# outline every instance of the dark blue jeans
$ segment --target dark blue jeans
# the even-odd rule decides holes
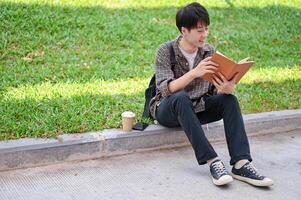
[[[239,104],[235,96],[234,95],[220,94],[212,96],[207,96],[204,98],[205,104],[205,111],[197,113],[194,112],[192,102],[185,91],[179,91],[164,99],[157,107],[156,116],[157,121],[162,125],[171,128],[181,126],[188,138],[194,150],[196,158],[200,166],[201,165],[207,163],[207,160],[211,159],[217,156],[215,151],[205,135],[201,125],[216,121],[223,119],[228,149],[231,159],[229,164],[234,165],[238,160],[245,159],[252,161],[250,154],[249,142],[246,134],[243,120]]]

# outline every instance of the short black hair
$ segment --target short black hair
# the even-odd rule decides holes
[[[207,26],[209,26],[210,22],[209,15],[205,7],[204,7],[200,4],[196,2],[193,2],[181,8],[177,11],[176,18],[176,24],[180,32],[181,32],[181,28],[184,27],[188,29],[189,31],[193,28],[196,28],[199,22],[206,25]]]

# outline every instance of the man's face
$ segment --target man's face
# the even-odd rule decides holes
[[[205,43],[206,39],[208,35],[208,27],[206,24],[202,23],[198,23],[197,27],[192,29],[189,31],[188,29],[184,28],[182,28],[182,32],[185,39],[191,46],[198,47],[203,47]]]

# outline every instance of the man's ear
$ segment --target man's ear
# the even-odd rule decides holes
[[[184,27],[181,27],[181,32],[184,36],[185,35],[188,33],[188,29]]]

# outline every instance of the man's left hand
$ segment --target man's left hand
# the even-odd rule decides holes
[[[235,85],[236,79],[238,75],[237,73],[229,82],[220,72],[218,72],[219,78],[214,74],[212,80],[214,85],[217,89],[217,93],[220,94],[230,94],[234,93],[235,89]]]

